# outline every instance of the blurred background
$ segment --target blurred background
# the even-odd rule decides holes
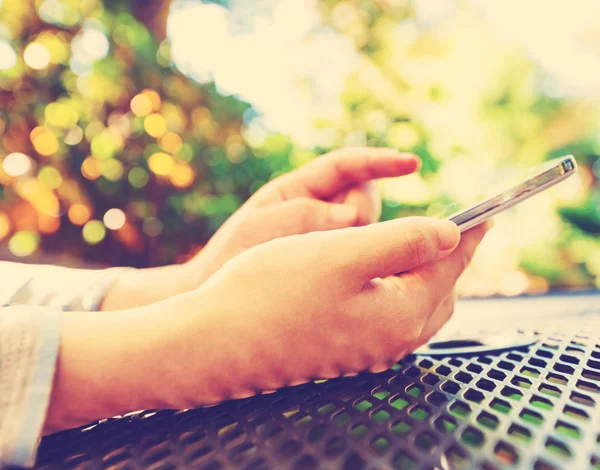
[[[449,0],[234,0],[215,2],[195,0],[0,0],[0,258],[25,262],[49,262],[72,266],[128,265],[142,267],[182,261],[201,248],[215,230],[264,182],[340,146],[387,146],[417,153],[424,161],[420,174],[381,182],[384,201],[383,219],[429,212],[438,202],[469,201],[497,168],[528,166],[572,152],[582,168],[576,177],[502,215],[459,284],[462,296],[516,295],[562,289],[577,290],[600,288],[600,30],[594,22],[600,17],[600,4],[595,0],[573,0],[569,2]]]

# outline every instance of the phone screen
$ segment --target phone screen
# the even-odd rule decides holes
[[[464,204],[453,203],[437,210],[431,215],[438,218],[448,218],[465,230],[510,207],[554,185],[575,173],[576,169],[576,162],[572,156],[566,156],[546,162],[527,169],[515,169],[501,170],[497,172],[496,179],[492,184],[488,184],[483,194],[475,200]]]

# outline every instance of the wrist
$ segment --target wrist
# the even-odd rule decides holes
[[[85,424],[96,420],[134,411],[153,408],[152,385],[148,375],[152,369],[150,359],[153,352],[153,343],[160,328],[148,318],[147,312],[145,308],[117,312],[109,314],[73,312],[64,313],[59,351],[51,396],[45,426],[45,433],[52,432]]]
[[[130,269],[122,273],[121,275],[107,293],[101,305],[99,310],[107,311],[120,310],[143,307],[192,290],[198,286],[196,279],[197,274],[193,272],[188,263],[184,264],[142,269]]]
[[[185,277],[188,288],[185,293],[198,288],[219,268],[215,268],[216,262],[213,255],[212,257],[209,250],[204,249],[195,256],[181,265],[179,265],[181,269],[181,274]]]

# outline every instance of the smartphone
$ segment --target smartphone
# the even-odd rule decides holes
[[[543,163],[526,171],[517,173],[514,178],[504,182],[501,186],[490,191],[474,204],[463,206],[451,205],[445,212],[444,216],[458,225],[462,232],[483,222],[495,215],[565,180],[576,173],[577,165],[573,156],[569,155],[551,160]]]

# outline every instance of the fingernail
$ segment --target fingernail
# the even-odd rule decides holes
[[[417,164],[415,171],[419,171],[421,169],[422,165],[422,161],[420,157],[418,155],[414,154],[413,153],[412,157],[416,160]]]
[[[420,169],[422,165],[422,161],[421,159],[418,155],[411,153],[402,152],[398,152],[398,157],[399,155],[401,157],[401,161],[412,160],[416,162],[416,166],[415,171],[419,170]]]
[[[330,211],[330,215],[332,220],[336,223],[343,223],[350,222],[355,220],[357,216],[357,208],[353,206],[342,204],[333,204]]]
[[[450,221],[446,220],[435,220],[436,227],[438,232],[439,246],[440,250],[450,250],[456,247],[460,240],[460,231],[457,225]]]

